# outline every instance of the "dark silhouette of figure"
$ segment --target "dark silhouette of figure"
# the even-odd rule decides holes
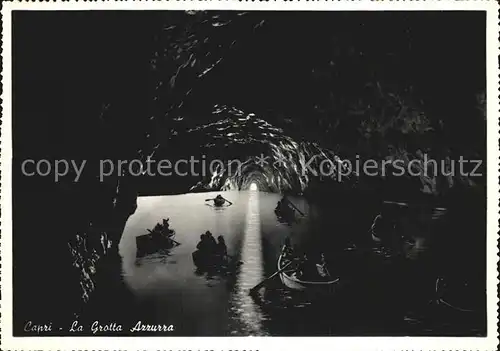
[[[207,253],[211,254],[215,254],[217,249],[217,243],[215,239],[210,231],[207,231],[205,234],[207,242]]]
[[[216,253],[217,245],[217,244],[210,231],[208,231],[203,234],[200,235],[200,241],[197,245],[196,248],[205,255],[209,255],[214,254]]]
[[[204,201],[213,201],[215,206],[219,207],[224,205],[227,202],[229,206],[233,204],[232,202],[226,199],[219,194],[215,198],[211,199],[207,199]]]
[[[168,237],[172,237],[174,234],[174,230],[170,229],[169,226],[169,218],[162,220],[162,234],[167,236]]]
[[[154,232],[160,233],[162,231],[163,227],[160,223],[157,223],[153,229],[153,233]]]
[[[288,211],[289,213],[290,211],[292,212],[294,211],[293,207],[292,207],[288,198],[288,194],[286,193],[285,192],[281,200],[278,201],[276,208],[277,211],[284,212]]]
[[[286,236],[284,245],[282,249],[282,253],[284,258],[291,258],[293,255],[293,251],[294,251],[292,246],[290,237],[287,237]]]
[[[169,218],[165,219],[162,220],[162,224],[165,229],[168,229],[169,227]]]
[[[217,246],[217,254],[220,258],[223,262],[226,258],[228,254],[227,253],[227,248],[224,237],[221,235],[216,239],[218,239]]]
[[[204,252],[208,251],[207,250],[207,239],[205,234],[201,234],[200,237],[200,241],[197,245],[196,247],[199,251]]]
[[[321,253],[320,263],[317,266],[317,270],[319,275],[323,278],[328,278],[331,276],[329,271],[327,267],[327,261],[325,256],[324,253]]]
[[[297,273],[297,277],[300,279],[305,280],[309,279],[313,280],[318,277],[318,272],[315,264],[308,258],[307,254],[304,254],[298,266]]]
[[[211,267],[213,268],[218,266],[224,263],[228,256],[227,252],[227,248],[224,237],[221,235],[217,237],[218,241],[216,241],[211,232],[207,231],[206,233],[200,235],[200,242],[196,245],[197,250],[193,254],[193,260],[196,266],[200,269],[207,269]]]

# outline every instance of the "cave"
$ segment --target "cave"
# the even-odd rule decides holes
[[[268,211],[254,225],[275,227],[274,206],[284,193],[291,198],[309,227],[299,229],[310,234],[310,246],[360,247],[371,239],[366,234],[384,203],[414,204],[419,216],[439,217],[440,209],[446,208],[446,220],[437,224],[427,265],[437,265],[436,272],[456,277],[465,271],[471,272],[480,293],[485,288],[486,216],[486,121],[485,14],[480,12],[334,12],[137,11],[16,11],[13,15],[13,189],[14,335],[26,336],[26,320],[44,322],[48,318],[56,325],[92,322],[99,314],[101,322],[116,320],[132,322],[158,306],[148,300],[141,305],[123,277],[124,263],[120,247],[127,240],[132,224],[161,210],[176,231],[181,232],[175,206],[163,203],[176,201],[194,223],[210,215],[207,207],[188,208],[186,195],[204,205],[208,196],[222,195],[235,203],[255,199],[255,211]],[[481,176],[397,176],[394,168],[383,169],[388,172],[370,177],[358,164],[363,160],[419,160],[422,152],[448,164],[461,156],[481,161]],[[478,314],[467,322],[432,328],[408,326],[395,321],[386,331],[362,326],[355,332],[364,335],[485,335],[485,297],[479,293],[474,301]],[[66,159],[70,166],[56,181],[53,174],[26,176],[21,169],[24,161],[44,159],[51,165]],[[284,328],[270,321],[260,331],[234,326],[243,335],[257,335],[266,328],[276,335],[312,335],[310,329]],[[261,260],[265,276],[276,271],[274,252],[263,250]],[[243,261],[260,254],[250,251],[239,251],[242,274],[256,284]],[[262,239],[262,247],[281,246],[271,235]],[[234,213],[248,223],[257,220],[243,210]],[[236,222],[228,227],[246,233],[245,224]],[[170,289],[167,296],[174,300],[183,294]],[[453,248],[446,263],[436,258],[447,254],[451,244]],[[102,175],[104,159],[112,170]],[[193,223],[185,223],[187,229],[202,230]],[[66,335],[69,331],[56,329],[52,335]],[[357,320],[355,316],[345,324],[354,328]],[[160,169],[159,160],[169,160],[167,167]],[[220,333],[209,328],[201,332],[210,335]],[[349,334],[335,321],[340,335]],[[233,244],[246,247],[246,238]],[[227,325],[225,315],[215,323]],[[81,172],[70,164],[85,165]],[[420,269],[410,265],[415,277]],[[196,329],[185,326],[187,335]],[[315,309],[303,318],[312,318]]]

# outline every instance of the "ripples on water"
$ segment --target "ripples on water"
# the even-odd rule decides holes
[[[262,324],[271,317],[262,310],[270,304],[268,300],[256,301],[249,296],[248,291],[266,277],[263,243],[273,252],[275,260],[285,237],[292,231],[290,227],[277,221],[274,211],[279,195],[251,191],[247,192],[223,192],[224,196],[235,204],[221,209],[207,206],[205,199],[214,197],[217,193],[190,194],[175,196],[142,197],[138,201],[138,209],[127,223],[120,247],[120,252],[123,258],[123,278],[130,289],[144,304],[151,307],[145,314],[150,323],[166,323],[167,321],[180,326],[178,335],[269,335],[269,331]],[[209,229],[215,237],[224,235],[229,253],[236,260],[241,260],[243,264],[234,275],[200,273],[196,271],[191,256],[199,240],[199,235]],[[182,244],[171,250],[136,259],[135,237],[144,234],[163,218],[170,218],[171,228],[176,230],[176,240]],[[287,293],[282,295],[287,301]]]
[[[127,223],[120,247],[120,252],[123,258],[123,278],[141,305],[142,320],[146,323],[175,324],[177,335],[344,335],[383,334],[392,329],[387,323],[394,323],[402,334],[431,332],[437,328],[434,324],[416,314],[395,315],[382,304],[373,288],[383,283],[375,280],[369,285],[341,293],[334,298],[326,299],[288,290],[282,285],[278,277],[265,286],[257,298],[250,297],[247,291],[277,270],[276,261],[285,237],[290,235],[297,244],[308,235],[310,226],[306,217],[291,226],[278,222],[274,210],[280,195],[257,192],[233,192],[222,192],[235,205],[224,208],[214,208],[206,205],[205,199],[215,197],[216,193],[189,194],[174,196],[142,197],[138,201],[138,209]],[[209,229],[215,237],[224,235],[229,253],[235,261],[241,260],[243,264],[233,274],[196,272],[191,256],[202,233]],[[170,250],[136,260],[135,236],[144,234],[163,218],[170,218],[170,226],[176,230],[176,240],[182,244]],[[306,214],[311,211],[302,199],[294,199],[294,203]],[[418,251],[426,244],[417,240],[408,247]],[[390,303],[391,297],[380,295]]]
[[[241,248],[241,259],[244,263],[239,274],[232,294],[230,311],[233,316],[232,320],[239,322],[239,328],[236,328],[231,331],[231,335],[268,335],[262,328],[262,323],[264,317],[259,307],[248,294],[249,290],[264,279],[261,233],[261,226],[259,208],[259,195],[257,191],[250,191],[248,201],[248,206],[244,234],[243,244]]]

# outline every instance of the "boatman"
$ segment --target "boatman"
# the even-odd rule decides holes
[[[294,250],[292,246],[290,237],[286,236],[285,241],[282,251],[283,258],[290,259],[288,258],[293,258],[294,254]]]
[[[280,205],[283,206],[288,209],[294,210],[288,198],[288,194],[285,192],[281,201]]]
[[[200,235],[200,241],[197,245],[197,249],[205,255],[211,255],[216,253],[217,248],[217,244],[215,240],[215,239],[210,231],[206,231],[205,233]]]
[[[297,270],[297,275],[299,279],[315,279],[318,277],[318,273],[316,265],[308,258],[307,254],[304,253],[299,263]]]
[[[320,263],[315,266],[317,266],[318,274],[323,278],[327,278],[331,277],[330,273],[327,267],[327,262],[324,253],[321,253],[321,256]]]
[[[217,206],[223,206],[226,202],[229,204],[228,206],[232,205],[233,203],[230,201],[226,199],[219,194],[215,198],[211,199],[207,199],[204,201],[214,201],[214,205]]]
[[[227,248],[224,237],[221,235],[219,235],[217,239],[218,239],[217,243],[216,248],[217,249],[216,254],[220,257],[221,261],[224,261],[228,255],[227,250]]]

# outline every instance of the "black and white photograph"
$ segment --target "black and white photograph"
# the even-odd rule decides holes
[[[290,346],[297,337],[395,337],[433,337],[473,339],[477,350],[497,347],[498,142],[498,19],[498,3],[485,1],[470,10],[433,8],[417,10],[364,10],[310,9],[287,11],[285,2],[281,10],[238,8],[156,7],[146,10],[97,5],[95,10],[67,6],[43,8],[20,4],[3,13],[10,37],[3,61],[2,142],[2,339],[9,338],[6,348],[21,349],[36,339],[79,337],[119,337],[125,349],[135,336],[158,342],[157,349],[167,347],[160,337],[286,337]],[[234,344],[220,344],[218,349],[250,349],[244,338]],[[407,340],[407,349],[417,346]]]

